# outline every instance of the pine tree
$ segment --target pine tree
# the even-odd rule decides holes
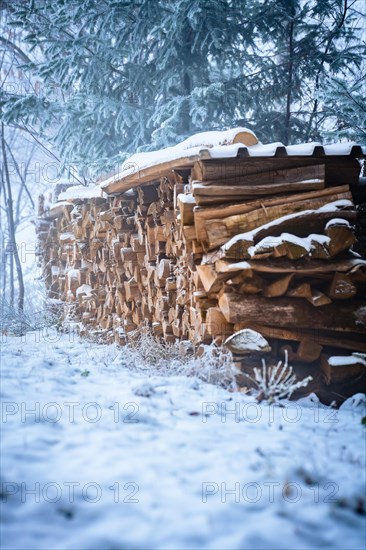
[[[366,141],[366,74],[363,73],[352,81],[339,78],[330,78],[323,94],[324,110],[327,114],[328,118],[333,117],[334,121],[331,131],[324,131],[326,137],[348,138],[365,145]]]
[[[344,81],[359,69],[364,48],[358,37],[357,22],[359,17],[353,5],[344,0],[185,0],[38,0],[27,1],[15,0],[7,5],[12,26],[26,33],[26,59],[18,60],[23,70],[43,83],[40,91],[25,96],[4,92],[1,101],[4,121],[35,125],[41,134],[53,139],[66,162],[91,168],[92,172],[111,167],[134,151],[172,145],[194,132],[243,125],[253,128],[262,141],[297,142],[320,138],[322,130],[335,118],[330,103],[324,108],[324,88],[341,77]]]
[[[356,24],[360,17],[354,9],[349,7],[346,0],[324,0],[303,2],[299,0],[268,0],[264,3],[252,1],[250,15],[256,34],[256,47],[253,53],[254,64],[243,72],[243,91],[250,114],[250,119],[260,137],[267,141],[279,140],[286,144],[291,142],[306,141],[320,138],[320,131],[324,116],[319,96],[329,74],[345,74],[359,69],[366,47],[358,41]]]

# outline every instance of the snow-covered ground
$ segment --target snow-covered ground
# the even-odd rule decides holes
[[[256,403],[253,397],[207,384],[197,379],[180,376],[165,376],[128,369],[125,365],[125,353],[112,346],[98,346],[69,335],[31,333],[22,338],[7,335],[2,345],[1,384],[2,414],[1,485],[2,515],[1,542],[3,549],[60,549],[64,550],[179,549],[362,549],[365,545],[365,428],[360,421],[366,410],[362,394],[348,400],[338,411],[319,405],[314,398],[277,406]]]

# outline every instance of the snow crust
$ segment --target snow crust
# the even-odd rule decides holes
[[[195,204],[196,202],[195,198],[192,194],[188,193],[190,194],[178,194],[178,196],[177,197],[180,202],[190,204]]]
[[[75,237],[73,233],[71,232],[65,232],[60,234],[59,238],[61,242],[64,241],[70,240],[73,241],[75,240]]]
[[[40,333],[29,333],[23,338],[8,335],[2,345],[2,380],[1,393],[3,405],[2,440],[2,549],[11,550],[169,549],[298,550],[363,548],[364,542],[364,516],[359,511],[364,498],[365,463],[364,428],[360,420],[365,414],[365,398],[359,394],[347,400],[338,411],[321,405],[314,395],[294,403],[284,402],[284,407],[262,405],[243,393],[233,393],[185,376],[158,376],[155,371],[138,372],[126,367],[126,350],[91,343],[50,330]]]
[[[325,229],[327,229],[333,226],[338,226],[342,225],[348,227],[350,227],[349,221],[341,218],[333,218],[326,224]]]
[[[70,204],[68,201],[64,200],[60,200],[55,203],[49,203],[47,204],[47,208],[48,208],[50,213],[52,213],[53,210],[60,207],[66,206],[70,206]]]
[[[76,279],[78,279],[79,275],[79,270],[75,269],[69,269],[67,272],[67,276],[69,280]]]
[[[249,133],[255,140],[257,139],[254,132],[244,127],[237,127],[222,131],[209,131],[198,133],[190,137],[173,147],[174,149],[185,150],[201,146],[212,148],[216,146],[230,146],[235,137],[240,133]]]
[[[177,145],[165,148],[161,150],[137,153],[128,158],[117,173],[100,184],[102,189],[113,183],[122,179],[127,176],[134,174],[141,170],[164,163],[174,161],[188,157],[198,157],[201,152],[209,149],[214,158],[221,156],[221,158],[227,157],[235,157],[239,147],[245,147],[245,144],[238,144],[230,145],[230,143],[239,132],[247,132],[255,138],[255,134],[249,129],[241,127],[237,127],[226,131],[211,131],[199,133],[192,136]]]
[[[240,351],[241,353],[266,352],[270,351],[271,349],[267,340],[258,332],[254,330],[246,328],[237,332],[232,335],[225,341],[225,345],[228,346],[231,351]]]
[[[353,354],[349,356],[331,356],[328,361],[329,365],[334,366],[353,365],[357,364],[361,364],[365,366],[366,368],[366,356],[356,355],[357,354]]]
[[[315,243],[318,243],[324,246],[328,245],[330,242],[330,238],[325,235],[315,234],[311,234],[308,236],[303,238],[289,233],[282,233],[281,235],[276,237],[272,236],[268,236],[262,239],[260,242],[253,246],[249,247],[248,254],[252,257],[259,252],[263,251],[263,249],[271,249],[280,245],[284,243],[291,243],[298,246],[304,248],[309,254],[313,248]]]
[[[76,296],[78,297],[82,295],[85,295],[90,296],[92,293],[92,289],[90,285],[84,284],[83,284],[76,289]]]
[[[85,186],[81,185],[75,186],[70,187],[59,195],[59,201],[62,201],[76,199],[88,199],[93,198],[102,197],[103,195],[100,185],[94,185]]]

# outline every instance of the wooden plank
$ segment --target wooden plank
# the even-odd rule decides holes
[[[215,185],[205,186],[200,182],[192,181],[192,192],[198,205],[205,201],[206,197],[218,203],[231,201],[235,198],[241,200],[258,196],[264,196],[285,193],[299,192],[301,190],[315,190],[324,188],[324,180],[318,179],[299,181],[289,183],[285,182],[272,184],[243,185],[241,186],[221,186]]]
[[[141,169],[132,174],[124,176],[112,178],[101,184],[103,191],[107,193],[121,193],[135,187],[148,183],[156,183],[162,177],[171,175],[173,170],[183,169],[192,167],[202,157],[210,158],[209,152],[202,151],[198,154],[187,156],[183,156],[179,158],[150,166]]]
[[[225,189],[229,187],[241,187],[251,186],[256,187],[259,185],[266,185],[271,186],[277,184],[303,182],[311,180],[325,180],[325,164],[316,164],[314,165],[304,166],[300,167],[298,166],[287,168],[264,171],[264,170],[255,174],[250,174],[231,177],[227,177],[223,179],[207,180],[202,180],[198,182],[193,181],[193,183],[201,183],[202,185],[212,187],[220,186]]]
[[[287,157],[283,158],[263,157],[258,158],[252,157],[246,157],[248,158],[217,159],[206,160],[202,159],[195,163],[192,172],[192,178],[203,181],[218,180],[222,180],[230,178],[234,178],[256,174],[273,170],[282,170],[300,167],[315,166],[324,164],[324,159],[320,159],[305,157]]]
[[[357,159],[346,156],[326,156],[321,158],[293,156],[281,158],[265,157],[253,157],[230,159],[215,159],[198,161],[194,166],[192,173],[192,178],[199,180],[211,180],[245,176],[271,170],[280,170],[295,167],[303,167],[315,165],[325,164],[325,181],[327,186],[331,186],[347,184],[352,185],[357,184],[360,172],[360,165]]]
[[[272,274],[291,273],[303,276],[315,276],[323,274],[339,272],[344,273],[356,274],[357,270],[361,270],[366,271],[366,261],[362,259],[353,258],[344,259],[337,261],[329,261],[325,262],[320,260],[313,260],[306,258],[296,261],[296,262],[281,258],[277,259],[271,259],[264,262],[254,260],[234,263],[229,261],[219,260],[215,261],[215,268],[218,273],[238,273],[242,271],[265,273]]]

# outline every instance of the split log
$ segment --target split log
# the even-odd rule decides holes
[[[208,237],[206,232],[205,225],[206,220],[214,220],[233,217],[239,215],[246,214],[256,209],[265,213],[269,207],[285,205],[290,202],[292,203],[334,195],[338,196],[342,194],[346,198],[351,199],[349,192],[349,185],[332,188],[326,188],[318,191],[304,192],[297,194],[291,195],[291,199],[285,195],[270,199],[254,200],[225,205],[221,204],[206,207],[198,206],[194,206],[194,224],[196,228],[197,238],[204,242],[208,242]]]
[[[325,230],[326,235],[330,238],[329,251],[330,257],[334,257],[341,252],[350,248],[356,242],[356,238],[347,220],[340,218],[331,219],[326,225]]]
[[[347,220],[356,220],[356,212],[353,210],[337,210],[345,206],[352,209],[352,203],[348,201],[336,203],[329,203],[329,211],[326,210],[327,205],[321,209],[304,211],[292,215],[284,216],[248,232],[240,234],[234,237],[222,247],[223,253],[226,258],[244,259],[249,258],[248,249],[256,244],[265,237],[277,237],[284,232],[292,234],[301,237],[306,237],[312,233],[321,233],[324,229],[325,225],[333,218],[338,217]]]
[[[221,311],[219,307],[212,307],[208,308],[206,318],[206,325],[208,334],[214,336],[226,336],[232,334],[233,330],[233,324],[227,322],[224,316]]]
[[[315,289],[312,289],[309,283],[302,283],[295,288],[287,292],[287,296],[298,298],[304,298],[315,307],[320,307],[332,303],[331,299],[321,292]]]
[[[316,308],[304,301],[294,300],[288,297],[269,299],[258,295],[254,296],[224,292],[219,299],[219,306],[227,321],[231,323],[248,322],[263,324],[277,325],[281,327],[296,328],[322,328],[326,327],[333,330],[361,333],[366,332],[366,323],[364,319],[366,308],[366,302],[352,301],[335,305],[331,304]]]
[[[221,287],[224,281],[230,277],[230,274],[222,274],[218,273],[212,265],[197,265],[196,268],[199,275],[201,281],[206,292],[217,292]]]
[[[365,355],[357,354],[356,353],[348,356],[328,356],[322,353],[321,362],[321,367],[326,384],[337,383],[356,378],[364,378],[366,371],[366,364]]]
[[[263,291],[263,296],[270,298],[283,296],[287,291],[292,280],[295,274],[291,273],[284,276],[266,285]]]
[[[284,258],[274,259],[270,259],[265,262],[252,260],[248,261],[234,262],[220,259],[215,261],[215,268],[218,273],[226,273],[237,274],[243,271],[249,273],[253,272],[273,274],[290,273],[307,276],[317,276],[325,274],[338,272],[343,273],[349,273],[351,278],[355,277],[358,271],[362,273],[366,273],[366,261],[360,258],[349,257],[338,261],[332,261],[324,262],[320,260],[314,260],[306,258],[294,262]]]
[[[244,356],[248,355],[252,356],[256,354],[262,358],[264,353],[265,355],[271,351],[271,347],[265,338],[259,333],[251,329],[243,329],[230,336],[225,342],[225,346],[234,354]]]
[[[357,289],[356,285],[352,281],[352,279],[350,275],[344,273],[336,272],[333,277],[330,287],[327,293],[331,299],[339,299],[344,300],[352,298],[357,294]]]
[[[178,200],[178,204],[180,215],[182,225],[194,225],[194,208],[196,204],[195,199],[192,194],[179,194],[177,198]]]
[[[207,240],[209,249],[217,247],[242,231],[250,231],[264,224],[290,214],[294,214],[309,209],[317,209],[330,202],[341,200],[351,200],[351,195],[348,191],[329,194],[329,189],[327,189],[327,194],[323,196],[300,200],[301,195],[296,195],[296,201],[291,197],[286,196],[286,203],[283,198],[281,204],[270,205],[270,201],[265,201],[255,209],[240,214],[218,219],[213,216],[209,219],[205,220],[203,237]],[[195,221],[199,216],[200,209],[195,212]],[[197,237],[200,237],[199,232],[196,227]]]

